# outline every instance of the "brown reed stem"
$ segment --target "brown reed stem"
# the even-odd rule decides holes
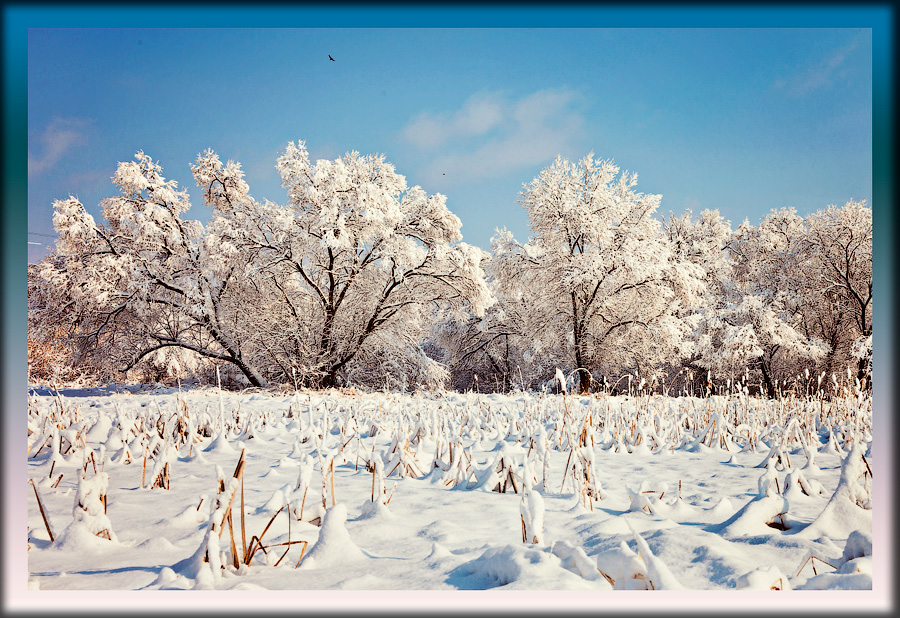
[[[244,500],[244,482],[241,476],[241,490],[240,521],[241,529],[242,551],[243,556],[247,557],[247,550],[245,526],[245,518],[244,509],[245,505]]]
[[[49,536],[51,543],[55,541],[55,538],[53,534],[46,514],[41,501],[38,490],[35,483],[33,479],[29,479],[33,488],[41,515]]]
[[[265,527],[263,531],[259,537],[252,537],[257,540],[257,545],[255,549],[253,546],[253,539],[251,539],[251,542],[249,555],[246,555],[245,564],[249,564],[255,552],[261,545],[261,541],[279,513],[286,507],[283,505],[271,518]]]
[[[305,543],[304,547],[298,560],[294,568],[296,569],[300,564],[305,554],[305,552],[308,546],[308,542],[306,541],[301,541],[301,542]]]

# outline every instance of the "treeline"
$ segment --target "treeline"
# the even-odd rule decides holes
[[[864,202],[851,201],[800,218],[792,208],[773,211],[756,227],[745,221],[735,229],[715,211],[658,217],[661,196],[638,193],[636,176],[590,154],[575,163],[559,158],[523,189],[519,201],[529,215],[531,238],[524,244],[498,229],[487,252],[462,242],[459,219],[448,210],[445,197],[410,186],[381,155],[347,154],[338,160],[310,162],[304,142],[290,143],[276,165],[290,199],[283,205],[252,198],[239,164],[205,151],[190,168],[211,215],[206,225],[181,218],[191,205],[187,194],[144,152],[119,165],[113,178],[120,194],[102,201],[103,221],[98,224],[75,197],[54,202],[57,251],[28,269],[28,350],[31,381],[126,380],[150,382],[192,378],[239,387],[287,384],[292,386],[501,391],[544,388],[552,384],[558,367],[581,392],[642,390],[675,393],[744,388],[772,397],[782,392],[819,392],[854,384],[871,388],[872,304],[872,212]]]

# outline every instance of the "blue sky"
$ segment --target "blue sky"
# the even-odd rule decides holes
[[[663,194],[660,215],[716,207],[735,227],[746,218],[756,225],[769,210],[793,205],[801,215],[854,198],[872,200],[872,35],[869,29],[376,29],[52,29],[28,31],[28,241],[51,244],[52,225],[52,201],[75,194],[98,219],[100,199],[117,193],[110,180],[117,164],[142,149],[161,164],[165,175],[189,190],[196,206],[186,216],[204,220],[208,214],[193,185],[189,165],[205,148],[242,163],[254,198],[287,201],[274,165],[288,141],[305,140],[313,158],[335,158],[350,150],[384,153],[411,185],[446,194],[448,207],[462,219],[464,240],[487,249],[495,228],[505,226],[523,241],[529,236],[527,215],[516,202],[520,190],[559,154],[573,160],[592,152],[638,174],[639,191]],[[44,256],[41,245],[29,245],[29,262]]]

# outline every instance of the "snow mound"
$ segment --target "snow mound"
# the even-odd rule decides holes
[[[871,533],[865,530],[856,530],[851,533],[847,539],[841,558],[841,563],[835,571],[830,573],[823,573],[812,577],[796,589],[811,590],[823,590],[827,589],[848,590],[872,589],[873,564],[872,559],[872,538]]]
[[[203,450],[204,452],[211,453],[231,453],[235,452],[235,448],[230,444],[224,432],[219,432],[207,446]]]
[[[120,546],[118,542],[94,535],[86,523],[82,521],[74,521],[62,531],[53,543],[52,548],[62,551],[80,553],[84,552],[95,553],[98,551],[108,550],[116,546]]]
[[[204,509],[202,504],[199,509],[196,505],[190,505],[174,517],[168,520],[169,523],[179,525],[197,525],[206,523],[209,517],[208,508]]]
[[[177,547],[166,538],[164,537],[154,537],[143,542],[138,545],[138,548],[143,550],[160,551],[170,552],[174,550],[177,551]]]
[[[761,567],[740,576],[736,581],[736,588],[742,590],[790,590],[790,585],[786,576],[775,566]]]
[[[108,416],[102,413],[101,412],[98,419],[86,433],[85,436],[89,441],[101,442],[106,440],[109,435],[112,428],[112,423]]]
[[[848,537],[842,555],[842,560],[845,562],[865,556],[872,556],[873,550],[873,540],[871,532],[866,530],[854,530]]]
[[[598,584],[587,580],[562,567],[562,561],[554,554],[522,545],[506,545],[487,549],[479,557],[465,563],[451,571],[448,583],[460,589],[487,589],[498,588],[524,590],[553,589],[596,589]]]
[[[597,569],[605,576],[612,580],[614,589],[620,590],[637,589],[646,589],[645,583],[647,576],[646,565],[630,547],[622,540],[617,547],[599,554],[596,558]]]
[[[436,542],[435,541],[432,545],[431,551],[425,560],[428,564],[433,566],[448,558],[453,556],[452,552],[444,546]]]
[[[612,589],[612,585],[604,578],[598,569],[594,561],[589,558],[582,547],[573,545],[563,540],[554,543],[551,547],[551,553],[561,559],[563,568],[579,575],[587,580],[593,581],[602,582],[601,587],[608,589]]]
[[[768,524],[783,525],[782,529],[789,528],[790,524],[786,514],[789,509],[789,502],[782,496],[777,494],[754,497],[729,519],[715,527],[724,537],[729,538],[772,534],[778,529]]]
[[[824,573],[812,577],[803,584],[795,588],[798,590],[872,590],[872,577],[871,573],[835,573]]]
[[[872,530],[871,490],[859,481],[866,473],[866,465],[863,459],[862,448],[856,444],[844,460],[838,485],[833,495],[822,511],[811,524],[796,534],[800,538],[816,538],[823,535],[833,538],[846,538],[855,530]]]
[[[362,520],[369,519],[394,519],[395,516],[386,505],[376,501],[377,502],[365,501],[361,508],[361,514],[358,519]]]
[[[645,563],[649,586],[655,590],[683,590],[685,588],[675,577],[665,563],[653,554],[648,544],[636,531],[632,533],[639,549],[638,557]]]
[[[347,510],[344,504],[338,503],[327,511],[317,540],[301,563],[299,569],[307,569],[326,568],[356,562],[366,557],[365,553],[353,542],[345,526],[347,518]]]

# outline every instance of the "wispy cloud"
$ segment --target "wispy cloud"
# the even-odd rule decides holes
[[[830,86],[849,70],[848,58],[860,46],[860,38],[858,37],[849,43],[832,52],[813,65],[786,78],[779,78],[773,83],[774,88],[785,91],[792,96],[802,96],[824,87]]]
[[[79,145],[84,143],[86,136],[86,131],[91,121],[87,119],[54,117],[41,134],[35,137],[29,136],[28,173],[29,178],[42,174],[53,168],[70,150]]]
[[[547,89],[516,99],[499,92],[473,94],[459,109],[436,114],[421,114],[412,119],[401,132],[402,138],[419,149],[425,161],[423,175],[428,182],[436,181],[446,174],[456,181],[468,181],[503,173],[549,160],[569,149],[583,131],[584,119],[579,109],[582,97],[574,91],[563,89]]]
[[[453,138],[481,136],[498,126],[503,121],[504,103],[497,93],[479,93],[470,97],[459,110],[437,114],[418,114],[403,130],[402,135],[409,143],[424,149],[437,148]]]

